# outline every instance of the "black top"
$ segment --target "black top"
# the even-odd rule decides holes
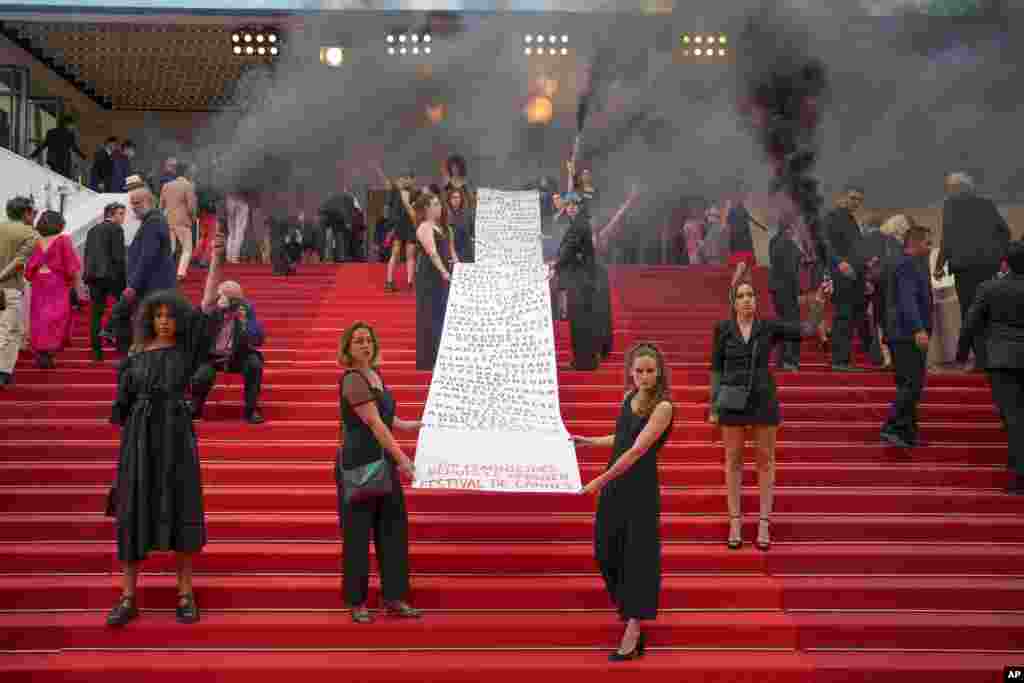
[[[757,355],[753,387],[769,400],[775,399],[775,382],[769,367],[772,346],[781,340],[798,341],[809,332],[807,323],[790,323],[775,319],[754,319],[749,341],[745,341],[735,320],[725,320],[717,323],[714,331],[711,361],[711,370],[721,375],[721,384],[746,387],[750,380],[754,346],[757,341]]]
[[[730,241],[729,248],[731,254],[749,252],[753,252],[754,248],[751,230],[751,216],[746,208],[741,204],[731,209],[727,217],[727,221],[730,227]]]
[[[946,199],[943,208],[943,228],[940,261],[947,260],[952,271],[978,266],[996,267],[1005,255],[1010,237],[1008,225],[992,201],[971,193],[963,193]]]
[[[859,227],[850,211],[845,208],[837,208],[826,215],[824,236],[828,244],[831,258],[838,262],[847,261],[860,274],[862,263],[858,260],[861,254],[859,247],[859,243],[862,237]]]
[[[559,280],[563,288],[582,286],[589,284],[593,285],[595,274],[596,258],[591,227],[588,219],[581,212],[572,222],[568,230],[563,237],[560,245],[557,259],[554,267],[559,276]]]
[[[106,282],[123,289],[126,282],[126,252],[124,231],[122,226],[105,220],[89,230],[86,241],[83,278],[86,283]]]
[[[383,422],[390,430],[395,418],[396,404],[390,391],[384,386],[380,389],[374,388],[363,374],[357,370],[347,370],[339,381],[341,418],[343,435],[342,466],[346,469],[352,469],[374,462],[383,458],[389,459],[382,446],[368,425],[359,417],[354,408],[370,401],[375,401]]]
[[[970,308],[961,333],[957,357],[960,362],[966,362],[973,338],[984,335],[988,353],[987,368],[992,369],[1024,368],[1024,275],[1012,273],[1004,277],[983,282],[978,288],[975,300]]]

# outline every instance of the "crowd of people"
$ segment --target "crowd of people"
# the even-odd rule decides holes
[[[691,262],[731,264],[730,316],[713,327],[708,420],[721,428],[729,525],[727,548],[742,548],[742,462],[748,440],[755,445],[760,493],[756,548],[770,550],[777,432],[781,418],[770,356],[780,346],[775,365],[781,371],[799,370],[801,340],[812,337],[831,347],[831,370],[856,373],[851,349],[856,336],[873,364],[893,370],[897,393],[879,433],[884,442],[907,450],[924,444],[916,415],[927,377],[929,348],[936,322],[932,280],[952,271],[963,316],[956,361],[986,372],[1008,437],[1009,494],[1024,494],[1024,244],[1010,239],[1008,226],[992,202],[976,194],[969,175],[949,175],[941,241],[931,262],[931,231],[906,216],[894,216],[878,227],[856,220],[865,192],[849,187],[819,225],[820,243],[807,248],[792,220],[782,220],[771,238],[769,284],[777,317],[765,317],[752,278],[751,215],[738,198],[706,210],[703,224],[684,231]],[[185,234],[196,222],[195,194],[185,167],[166,171],[160,201],[140,178],[129,178],[130,207],[142,225],[127,249],[122,226],[127,208],[114,202],[88,237],[83,260],[78,259],[56,211],[36,215],[31,200],[18,196],[7,203],[8,222],[0,225],[0,387],[11,383],[23,322],[20,303],[26,281],[31,285],[30,343],[40,367],[53,367],[53,355],[66,345],[70,331],[70,291],[92,302],[90,342],[98,360],[105,337],[124,353],[111,420],[123,429],[118,472],[107,510],[117,521],[118,557],[124,569],[122,594],[106,622],[120,627],[137,617],[136,594],[140,563],[153,551],[174,551],[178,557],[178,621],[191,624],[201,617],[192,587],[192,558],[207,543],[198,449],[190,421],[201,418],[218,370],[244,376],[245,418],[259,424],[265,331],[239,283],[222,279],[230,243],[223,224],[215,222],[208,237],[208,267],[202,300],[195,308],[176,291],[189,263]],[[416,431],[421,423],[402,419],[378,365],[380,345],[371,324],[357,322],[342,334],[338,352],[342,440],[335,466],[343,549],[344,597],[357,624],[375,620],[367,607],[370,537],[376,544],[385,609],[392,616],[417,619],[422,613],[409,604],[408,515],[400,477],[415,478],[415,469],[392,430]],[[625,628],[613,662],[644,656],[643,621],[656,618],[661,574],[657,454],[672,433],[673,417],[669,372],[660,348],[643,342],[626,353],[627,388],[613,435],[573,438],[578,446],[611,448],[609,465],[581,491],[598,497],[593,550],[610,597]],[[473,194],[462,158],[448,159],[445,185],[415,189],[411,172],[386,180],[390,193],[384,226],[392,236],[384,290],[396,293],[395,272],[404,254],[407,284],[416,295],[418,369],[434,368],[455,264],[474,260]],[[592,225],[593,178],[571,168],[568,191],[541,193],[544,249],[550,269],[555,317],[562,317],[562,291],[572,339],[573,370],[594,370],[612,349],[608,274],[601,261],[634,197],[630,196],[597,230]],[[321,215],[350,227],[358,205],[341,193]],[[831,332],[822,325],[827,301],[834,310]],[[102,329],[103,310],[115,300],[107,331]],[[821,267],[808,279],[805,264],[811,259]],[[810,313],[802,318],[801,297],[807,296]]]

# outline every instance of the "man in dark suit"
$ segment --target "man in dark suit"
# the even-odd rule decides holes
[[[170,229],[161,211],[156,208],[156,199],[146,185],[131,191],[129,198],[132,210],[142,223],[127,251],[127,286],[122,293],[121,298],[113,308],[109,325],[115,337],[119,350],[127,351],[131,340],[131,317],[137,303],[151,292],[166,289],[173,289],[176,285],[176,269],[171,247]]]
[[[927,267],[922,266],[921,257],[929,252],[930,244],[927,228],[914,224],[905,234],[904,251],[902,256],[886,264],[884,292],[887,298],[885,326],[885,337],[892,354],[897,394],[881,431],[882,440],[903,448],[910,448],[919,445],[917,407],[923,393],[927,367],[927,353],[932,325],[932,308],[931,285]]]
[[[89,230],[85,247],[84,282],[89,286],[91,303],[90,339],[95,360],[102,361],[103,357],[100,335],[102,316],[105,311],[108,298],[116,300],[126,286],[126,252],[123,225],[126,211],[124,205],[116,202],[107,205],[104,210],[104,221]]]
[[[976,297],[964,321],[958,349],[957,360],[962,363],[966,362],[972,344],[978,354],[979,344],[974,344],[975,340],[985,339],[987,370],[990,380],[994,400],[1000,411],[1007,430],[1009,451],[1008,465],[1011,471],[1011,480],[1007,492],[1024,496],[1024,242],[1014,240],[1007,248],[1007,262],[1010,270],[1005,276],[984,282],[978,288]]]
[[[803,255],[794,238],[792,226],[783,223],[770,241],[769,248],[770,267],[769,276],[769,288],[771,292],[776,313],[782,320],[799,324],[800,320],[799,296],[800,292],[800,268]],[[800,341],[784,341],[781,345],[777,364],[780,369],[790,371],[799,370],[800,358]]]
[[[853,333],[860,328],[867,309],[865,289],[865,265],[861,260],[860,242],[862,238],[861,231],[854,215],[864,202],[864,191],[850,186],[840,198],[835,209],[824,218],[824,237],[827,242],[829,258],[832,270],[834,315],[832,333],[832,370],[848,372],[862,370],[851,364]],[[871,340],[861,338],[867,352],[871,350]]]
[[[994,277],[1005,254],[1009,238],[1009,228],[993,202],[976,194],[972,178],[963,172],[948,175],[945,182],[947,196],[943,208],[943,232],[935,272],[936,279],[943,277],[946,262],[955,278],[955,285],[961,308],[962,320],[966,320],[980,284]],[[985,343],[974,345],[976,365],[978,369],[987,367]]]

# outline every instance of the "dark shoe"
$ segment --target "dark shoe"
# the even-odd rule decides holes
[[[134,596],[122,595],[118,603],[109,613],[106,620],[107,626],[114,627],[120,627],[125,625],[134,619],[139,615]]]
[[[889,431],[883,430],[880,433],[881,440],[894,446],[905,449],[910,449],[914,447],[914,445],[899,435]]]
[[[759,532],[755,545],[760,551],[766,551],[770,549],[771,543],[770,534],[767,541],[762,540]],[[770,519],[763,516],[759,518],[759,522],[764,524],[766,527],[770,528]]]
[[[728,549],[735,550],[742,548],[743,544],[742,537],[742,522],[740,523],[741,528],[739,537],[732,537],[731,532],[727,542]],[[731,526],[731,520],[739,520],[742,518],[738,516],[730,516],[730,528]]]
[[[415,609],[406,603],[401,601],[386,603],[385,608],[387,615],[392,617],[412,619],[416,619],[422,617],[422,610]]]
[[[832,364],[831,368],[833,371],[840,372],[859,373],[868,371],[867,369],[847,364]]]
[[[250,424],[261,424],[265,422],[265,420],[260,410],[257,408],[252,411],[245,416],[245,420]]]
[[[374,622],[373,616],[365,606],[361,606],[359,607],[352,608],[351,615],[353,622],[359,624],[370,624]]]
[[[644,655],[646,645],[645,638],[645,634],[641,633],[638,638],[632,651],[628,653],[623,654],[616,651],[609,655],[609,661],[614,662],[618,662],[629,661],[637,659]]]
[[[176,611],[176,621],[183,624],[191,624],[200,621],[200,613],[195,601],[194,594],[190,593],[188,594],[179,594],[179,602]]]

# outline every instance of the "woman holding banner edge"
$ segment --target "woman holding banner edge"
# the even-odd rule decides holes
[[[618,650],[608,657],[613,662],[633,660],[645,654],[646,639],[640,628],[640,621],[656,619],[661,581],[660,492],[656,455],[668,440],[673,423],[673,409],[668,371],[662,354],[654,344],[642,343],[633,347],[626,356],[626,392],[617,421],[615,434],[601,437],[572,437],[576,444],[613,447],[613,454],[606,471],[584,487],[582,493],[599,495],[594,536],[595,555],[609,594],[621,620],[627,624]]]

